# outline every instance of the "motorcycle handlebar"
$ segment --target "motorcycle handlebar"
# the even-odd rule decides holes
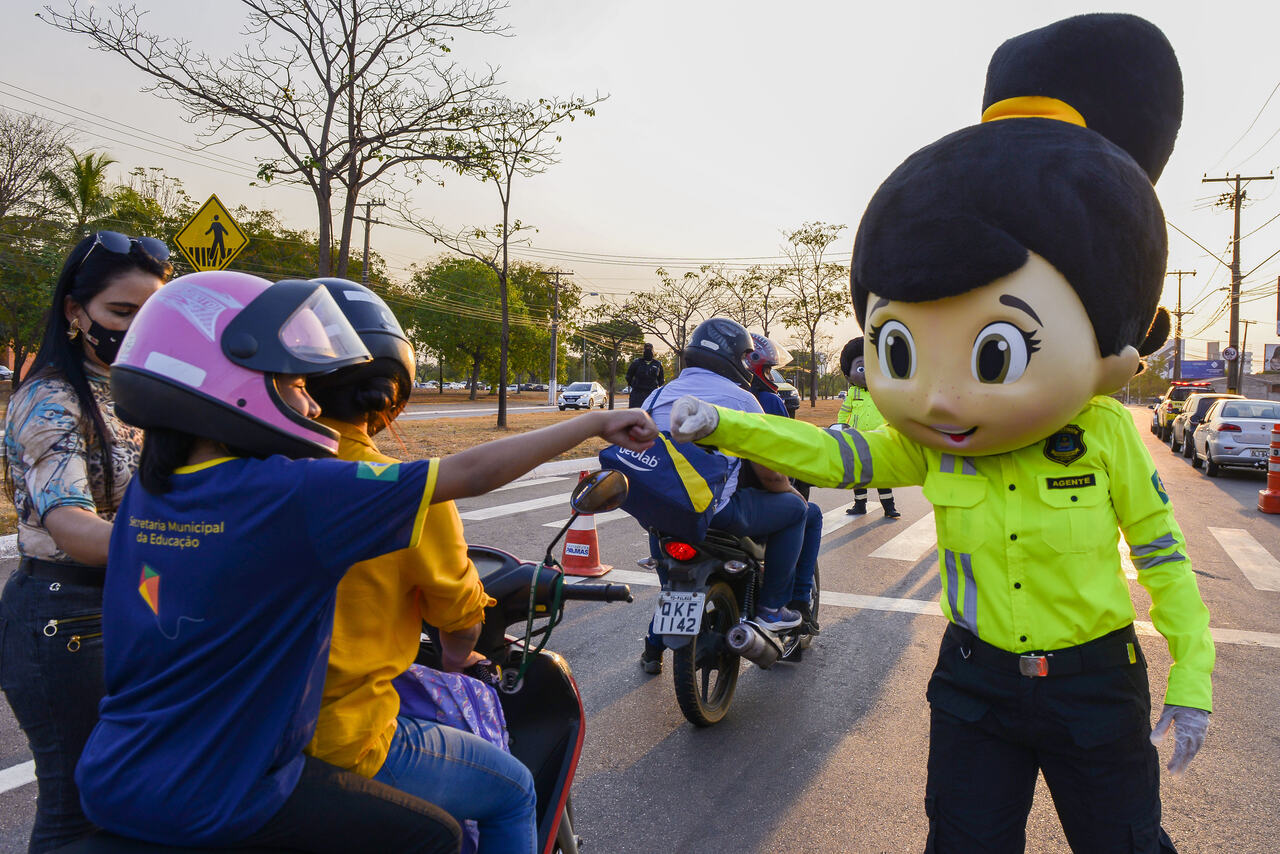
[[[610,602],[621,601],[630,602],[634,600],[629,586],[625,584],[599,583],[573,583],[564,585],[562,595],[564,600],[577,600]]]

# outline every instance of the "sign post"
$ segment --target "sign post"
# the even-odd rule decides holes
[[[174,241],[193,268],[198,271],[224,270],[249,242],[248,238],[216,195],[211,195],[187,224],[176,235]]]

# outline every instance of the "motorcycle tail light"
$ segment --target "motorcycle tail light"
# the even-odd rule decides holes
[[[1242,428],[1237,425],[1229,423],[1222,423],[1217,428],[1217,432],[1242,432]]]
[[[673,540],[665,543],[663,547],[667,554],[674,559],[680,561],[688,561],[693,559],[697,554],[697,550],[689,544]]]

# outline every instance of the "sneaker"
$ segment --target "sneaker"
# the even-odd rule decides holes
[[[788,604],[787,608],[799,614],[804,622],[806,630],[812,635],[816,635],[820,633],[820,626],[818,622],[810,609],[810,602],[798,600],[794,600]]]
[[[640,658],[640,662],[645,673],[653,675],[661,673],[662,667],[662,658],[665,647],[661,645],[656,645],[652,644],[646,639],[644,645],[644,649]]]
[[[760,626],[771,631],[779,631],[792,629],[800,626],[803,621],[801,615],[784,606],[774,609],[759,606],[756,613],[755,622]]]
[[[866,512],[866,500],[855,500],[851,506],[847,508],[846,513],[849,515],[864,515]]]

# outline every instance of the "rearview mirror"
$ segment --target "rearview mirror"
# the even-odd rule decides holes
[[[618,471],[597,471],[580,481],[573,491],[570,501],[571,507],[580,514],[592,514],[611,511],[620,507],[627,498],[629,486],[626,476]]]

